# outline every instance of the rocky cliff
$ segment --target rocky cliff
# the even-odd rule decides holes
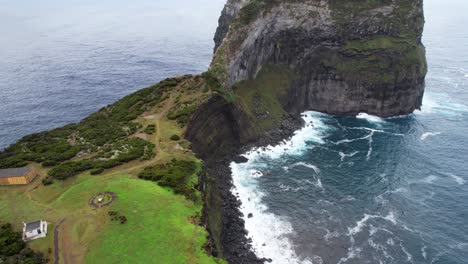
[[[282,87],[287,95],[279,99],[287,112],[297,112],[305,110],[315,110],[332,114],[353,115],[362,112],[385,117],[411,113],[420,107],[424,90],[424,81],[426,70],[425,49],[421,42],[424,21],[422,0],[280,0],[253,0],[247,1],[229,0],[220,20],[220,25],[215,39],[217,48],[212,67],[219,74],[226,89],[232,89],[235,95],[241,81],[257,79],[259,73],[266,67],[273,65],[280,71],[293,73],[295,77],[288,87]]]
[[[424,46],[421,42],[424,20],[422,0],[228,0],[219,20],[219,26],[215,36],[215,54],[209,71],[203,74],[207,84],[217,94],[199,108],[192,117],[185,135],[192,143],[193,150],[209,163],[218,165],[209,166],[203,180],[203,189],[205,193],[205,216],[212,238],[213,252],[233,263],[246,263],[263,262],[254,258],[246,240],[237,200],[230,192],[231,185],[227,164],[229,159],[218,162],[223,155],[239,151],[241,147],[253,142],[271,143],[285,138],[298,126],[299,113],[306,110],[312,110],[341,115],[355,115],[361,112],[386,117],[410,113],[421,106],[427,69]]]

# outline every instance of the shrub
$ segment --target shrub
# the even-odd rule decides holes
[[[104,168],[100,167],[99,168],[95,168],[90,170],[90,174],[93,175],[97,175],[102,173],[103,171],[104,173]]]
[[[42,180],[42,184],[45,186],[47,186],[53,184],[54,181],[52,177],[48,176]]]
[[[127,220],[126,216],[121,215],[117,212],[113,211],[109,211],[108,214],[111,219],[111,221],[119,221],[121,225],[126,223],[128,219]]]
[[[190,118],[197,108],[196,105],[187,105],[179,109],[168,114],[167,117],[170,120],[177,120],[178,123],[182,125],[183,125],[187,124],[190,119]]]
[[[138,177],[142,179],[149,180],[157,182],[159,186],[169,187],[173,189],[175,193],[182,194],[188,199],[195,201],[197,198],[196,191],[189,181],[197,172],[199,167],[195,161],[172,160],[170,163],[148,167],[138,174]]]
[[[64,180],[79,173],[87,170],[93,168],[93,162],[89,160],[84,160],[80,161],[71,161],[63,163],[55,167],[47,173],[56,179],[60,180]]]
[[[151,135],[155,133],[156,131],[156,126],[153,124],[149,125],[142,131],[145,133]]]
[[[43,162],[42,161],[42,166],[46,167],[50,167],[55,166],[59,163],[56,161],[51,160],[47,160]]]
[[[171,140],[176,141],[180,140],[180,137],[177,135],[172,135],[170,138]]]

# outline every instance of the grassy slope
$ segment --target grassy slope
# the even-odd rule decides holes
[[[284,118],[286,113],[279,99],[287,97],[287,89],[289,89],[294,78],[295,77],[293,73],[285,67],[277,65],[265,65],[258,74],[255,80],[248,80],[240,82],[233,88],[237,98],[242,107],[252,121],[256,126],[260,134],[279,125]]]
[[[48,253],[54,246],[54,227],[59,231],[59,252],[60,262],[79,263],[210,263],[222,262],[207,255],[203,248],[207,234],[205,230],[196,224],[203,204],[189,201],[180,195],[175,195],[172,190],[161,187],[152,182],[140,180],[135,176],[146,167],[169,162],[173,159],[186,160],[197,160],[193,153],[187,148],[191,143],[183,139],[177,141],[169,140],[173,134],[182,135],[186,127],[177,120],[168,120],[167,115],[195,102],[200,103],[211,95],[205,88],[201,79],[194,77],[165,93],[162,100],[133,121],[142,127],[131,137],[139,137],[154,144],[156,156],[149,160],[135,160],[105,171],[101,176],[89,176],[89,171],[48,186],[43,186],[40,181],[46,176],[49,169],[35,163],[42,176],[27,186],[0,186],[0,219],[13,223],[16,230],[21,230],[23,221],[39,219],[47,220],[51,224],[47,238],[30,242],[31,247],[44,253],[53,261],[53,253]],[[96,210],[87,205],[89,198],[102,191],[111,191],[116,193],[118,198],[111,206]],[[106,213],[111,210],[128,217],[128,222],[123,225],[117,222],[112,222]],[[143,133],[144,128],[151,124],[156,126],[156,131],[151,135]],[[197,178],[194,174],[188,181],[192,184],[197,184]]]

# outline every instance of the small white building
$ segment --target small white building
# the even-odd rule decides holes
[[[28,241],[40,238],[46,237],[47,233],[47,222],[42,220],[37,220],[37,221],[26,223],[24,223],[23,232],[23,239],[24,241]]]

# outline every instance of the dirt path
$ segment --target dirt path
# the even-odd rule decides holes
[[[57,225],[54,230],[54,264],[59,264],[59,229],[63,223],[66,219],[62,219]]]

